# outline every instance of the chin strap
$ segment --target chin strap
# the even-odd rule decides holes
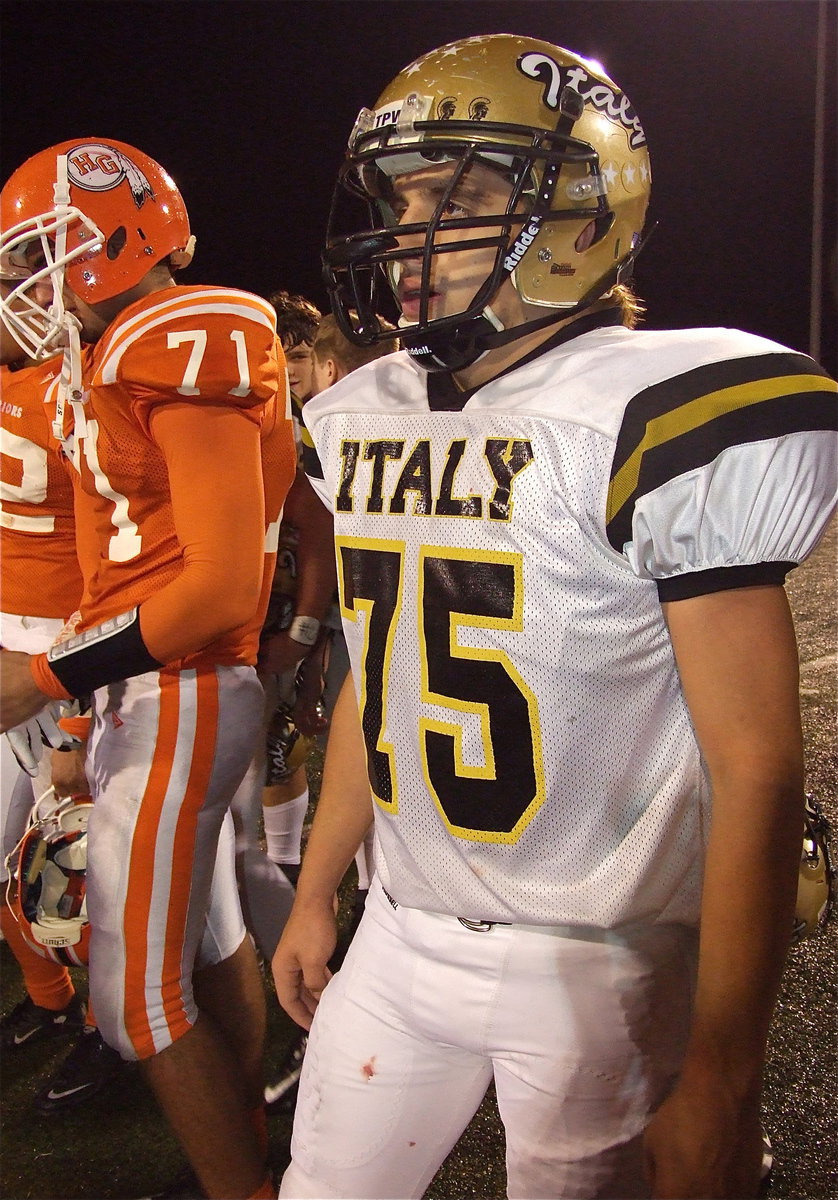
[[[64,448],[68,456],[72,456],[71,440],[74,430],[75,421],[70,429],[65,429],[65,420],[68,403],[72,406],[73,402],[83,402],[81,345],[80,340],[80,324],[71,314],[65,313],[63,320],[65,335],[65,342],[60,377],[56,393],[55,414],[52,424],[53,436]]]
[[[616,285],[630,281],[635,260],[657,227],[655,221],[633,249],[630,255],[603,277],[572,307],[561,309],[551,309],[548,314],[508,329],[504,327],[488,305],[480,315],[469,318],[453,328],[420,331],[402,334],[402,344],[416,364],[429,372],[456,372],[472,365],[490,350],[506,345],[528,334],[577,316]]]
[[[470,319],[453,330],[425,331],[402,337],[402,343],[410,356],[420,367],[429,372],[456,372],[474,364],[489,351],[508,344],[528,334],[558,323],[576,315],[592,302],[587,299],[569,309],[551,310],[548,314],[506,330],[488,306],[483,313]]]

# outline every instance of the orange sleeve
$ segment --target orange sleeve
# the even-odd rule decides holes
[[[150,433],[166,458],[176,534],[183,551],[183,573],[140,605],[140,626],[143,640],[153,658],[165,664],[197,652],[227,632],[249,621],[259,603],[264,561],[264,496],[260,450],[260,431],[251,414],[228,407],[206,407],[184,402],[159,405],[150,416]]]

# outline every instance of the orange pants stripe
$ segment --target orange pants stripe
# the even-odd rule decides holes
[[[88,911],[91,923],[90,986],[103,1036],[127,1058],[144,1058],[159,1052],[189,1030],[197,1017],[191,979],[193,967],[225,959],[238,948],[245,933],[234,878],[232,838],[225,833],[229,803],[248,766],[261,726],[262,690],[251,667],[152,672],[99,690],[94,697],[95,720],[88,753],[95,803],[88,834]]]

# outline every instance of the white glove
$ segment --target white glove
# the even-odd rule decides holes
[[[31,776],[36,776],[44,747],[49,746],[55,749],[71,749],[82,745],[78,739],[62,730],[57,723],[62,713],[58,701],[48,705],[32,718],[7,731],[5,735],[20,766]]]

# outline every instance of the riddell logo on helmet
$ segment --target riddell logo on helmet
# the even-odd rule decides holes
[[[517,67],[528,78],[539,80],[544,84],[543,103],[553,111],[559,110],[563,87],[569,87],[578,93],[584,101],[620,124],[628,131],[630,148],[635,149],[646,144],[645,132],[627,97],[588,74],[581,66],[563,67],[546,54],[530,52],[518,58]]]
[[[38,927],[36,940],[43,946],[59,948],[66,946],[68,943],[68,938],[66,934],[58,933],[50,933],[46,931],[41,927]]]
[[[114,147],[97,143],[86,143],[75,148],[67,154],[68,176],[71,184],[88,191],[98,192],[111,190],[127,179],[136,206],[140,209],[147,198],[154,198],[153,188],[145,175],[129,158]]]
[[[526,228],[522,230],[516,239],[509,253],[504,259],[504,269],[510,273],[518,264],[540,231],[541,218],[534,218]]]

